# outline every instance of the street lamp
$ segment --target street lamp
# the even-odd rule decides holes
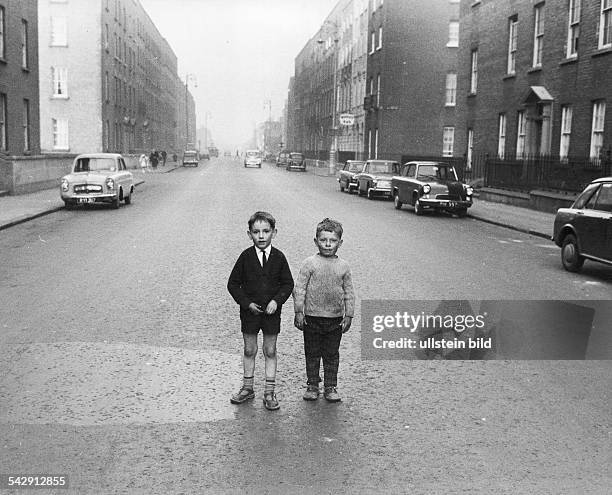
[[[333,38],[334,45],[332,57],[333,83],[333,97],[332,120],[332,124],[331,128],[332,132],[332,140],[329,152],[329,175],[335,175],[335,170],[338,144],[337,139],[336,111],[337,103],[337,69],[338,47],[339,38],[338,31],[338,25],[335,21],[327,20],[326,23],[330,24],[334,27]],[[320,44],[326,43],[321,39],[320,39],[316,42]]]
[[[185,150],[189,142],[189,110],[188,93],[188,86],[190,78],[191,78],[194,84],[194,87],[197,87],[197,80],[195,74],[189,73],[185,75],[185,127],[186,131],[185,138]]]

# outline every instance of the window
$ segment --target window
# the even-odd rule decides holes
[[[371,36],[371,47],[370,54],[374,53],[376,44],[376,35],[375,31],[372,31]]]
[[[377,49],[381,49],[382,47],[382,35],[383,29],[381,25],[378,30],[378,40]]]
[[[469,128],[468,131],[467,147],[466,160],[466,170],[472,170],[473,156],[474,137],[474,133],[473,129]]]
[[[108,70],[105,74],[104,85],[104,98],[105,102],[109,102],[110,89],[109,86],[109,75]]]
[[[497,154],[499,158],[505,158],[506,140],[506,135],[507,121],[505,113],[500,113],[498,120],[498,149]]]
[[[599,48],[603,48],[612,47],[612,0],[601,0],[601,16],[600,21],[599,44]]]
[[[454,131],[455,131],[454,127],[444,127],[443,132],[443,153],[442,151],[443,156],[449,157],[453,156],[454,138]]]
[[[590,158],[595,159],[599,159],[603,145],[604,122],[605,114],[605,101],[596,101],[593,105],[593,109],[592,128],[591,137]]]
[[[51,46],[67,46],[68,42],[67,35],[67,19],[64,17],[51,17]]]
[[[378,148],[379,136],[379,132],[378,128],[375,129],[374,140],[374,158],[377,159],[378,157]]]
[[[23,131],[24,147],[24,151],[29,151],[31,146],[30,139],[30,124],[31,126],[30,117],[30,103],[28,99],[23,99]]]
[[[580,25],[579,27],[581,8],[581,0],[570,0],[569,5],[569,19],[567,41],[567,45],[566,58],[577,57],[580,29]]]
[[[7,137],[7,95],[3,93],[0,93],[0,150],[6,151],[8,146]]]
[[[470,94],[476,94],[477,90],[478,74],[478,51],[474,49],[471,53],[470,84]]]
[[[449,73],[446,77],[446,91],[445,106],[455,106],[456,104],[457,75],[454,73]]]
[[[516,64],[517,45],[518,37],[518,18],[519,17],[515,16],[509,19],[509,25],[508,45],[507,64],[507,74],[515,74]]]
[[[368,131],[368,158],[372,158],[372,131],[370,128]]]
[[[110,40],[109,33],[109,28],[108,24],[105,24],[104,37],[104,48],[107,52],[109,49]]]
[[[58,98],[68,98],[67,90],[67,86],[68,70],[65,68],[52,67],[53,79],[53,97]]]
[[[110,127],[109,120],[104,121],[104,151],[107,152],[110,150],[110,145],[109,141],[110,135]]]
[[[28,47],[29,43],[28,30],[28,24],[27,20],[23,19],[22,18],[21,46],[22,64],[22,68],[27,69],[29,68],[29,51]]]
[[[56,150],[69,150],[68,141],[68,121],[61,119],[52,119],[53,135],[53,148]]]
[[[446,47],[459,47],[459,21],[451,21],[449,24],[449,39]]]
[[[381,86],[381,77],[379,73],[377,76],[377,84],[376,103],[376,107],[378,107],[380,106]]]
[[[526,116],[524,111],[519,111],[517,114],[517,130],[516,153],[516,159],[523,159],[525,155],[526,133]]]
[[[543,46],[544,36],[544,4],[540,4],[534,7],[534,37],[533,56],[532,67],[541,67],[542,63]]]
[[[563,105],[561,109],[562,110],[561,121],[561,129],[560,150],[559,154],[561,159],[565,160],[568,156],[569,152],[571,131],[573,110],[571,106],[567,105]]]
[[[2,6],[0,6],[0,58],[5,59],[6,51],[6,40],[5,35],[6,37],[5,14],[5,8]]]

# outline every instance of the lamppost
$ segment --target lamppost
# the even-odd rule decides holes
[[[188,97],[189,93],[188,90],[188,86],[190,78],[191,78],[194,84],[194,87],[197,87],[197,80],[195,74],[189,73],[185,77],[185,128],[186,132],[185,137],[185,150],[188,146],[189,142],[189,104]]]
[[[333,83],[333,92],[332,123],[331,127],[332,137],[329,153],[329,175],[335,175],[335,171],[338,145],[337,136],[336,108],[337,106],[337,69],[338,47],[339,38],[338,31],[338,25],[336,21],[328,20],[325,22],[333,26],[333,44],[334,42],[332,57]],[[316,43],[324,44],[326,40],[319,39]]]

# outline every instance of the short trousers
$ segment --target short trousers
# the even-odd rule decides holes
[[[311,333],[325,334],[336,331],[340,327],[344,317],[321,317],[305,315],[305,323],[304,331]]]
[[[261,329],[263,334],[280,334],[280,323],[281,321],[280,314],[277,310],[276,314],[270,315],[263,314],[259,315],[254,315],[250,314],[246,315],[241,315],[241,329],[242,333],[251,334],[258,334]]]

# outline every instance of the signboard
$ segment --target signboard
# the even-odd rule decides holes
[[[341,114],[339,115],[339,119],[340,125],[346,126],[350,126],[354,125],[354,115],[352,114],[348,114],[344,113],[346,114]]]

